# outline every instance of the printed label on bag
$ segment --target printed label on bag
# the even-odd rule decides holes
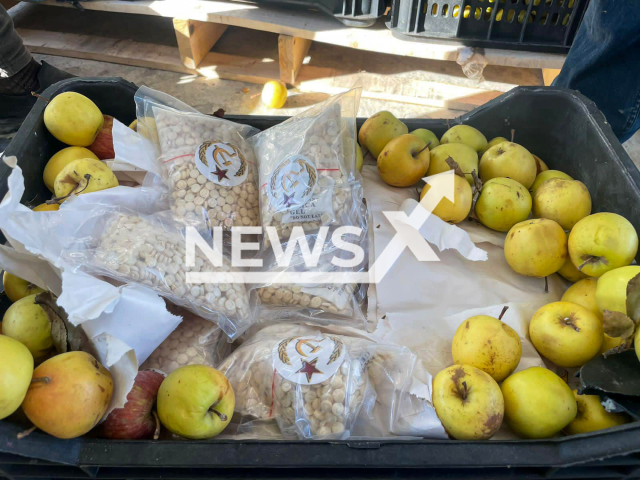
[[[311,197],[317,184],[318,178],[317,171],[313,164],[308,158],[301,155],[293,155],[280,163],[274,170],[271,175],[267,187],[267,194],[270,204],[277,210],[285,210],[294,209],[307,203]]]
[[[300,207],[283,212],[281,223],[285,224],[290,223],[315,222],[323,222],[323,224],[331,223],[334,219],[334,215],[331,195],[332,191],[327,191],[322,195],[311,199]],[[330,215],[323,220],[323,214]]]
[[[345,353],[345,345],[337,338],[318,334],[314,336],[298,337],[291,337],[283,340],[276,344],[272,352],[273,365],[278,374],[285,379],[298,384],[307,385],[312,385],[320,383],[332,377],[344,361]]]
[[[321,286],[306,286],[301,288],[301,292],[305,293],[312,296],[317,296],[331,303],[339,310],[344,309],[347,305],[351,294],[347,291],[346,287],[334,285],[323,285]]]
[[[195,156],[195,163],[198,170],[206,179],[216,184],[226,187],[233,187],[241,184],[247,178],[248,172],[248,166],[246,161],[240,150],[234,145],[219,141],[205,141],[198,146]]]

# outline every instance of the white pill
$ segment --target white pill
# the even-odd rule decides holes
[[[334,415],[336,416],[340,416],[344,414],[344,405],[341,403],[334,403],[332,406],[331,410]]]
[[[333,404],[329,401],[327,400],[323,400],[320,405],[320,410],[323,412],[327,412],[331,411],[332,407]]]
[[[312,391],[308,391],[304,396],[305,401],[308,402],[314,402],[315,399],[316,401],[316,394]],[[315,405],[314,408],[316,408]]]
[[[345,398],[345,391],[342,389],[337,389],[333,391],[332,395],[333,399],[337,402],[343,402]]]
[[[186,354],[183,353],[178,355],[176,360],[180,365],[184,365],[188,362],[189,358]]]
[[[344,424],[340,423],[334,423],[331,430],[335,434],[340,434],[344,432]]]

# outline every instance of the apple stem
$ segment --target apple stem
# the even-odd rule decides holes
[[[461,394],[462,400],[466,400],[468,396],[468,387],[466,381],[464,381],[462,382],[463,390]]]
[[[153,439],[158,441],[159,437],[161,428],[161,424],[159,420],[159,418],[156,411],[155,410],[152,412],[155,419],[156,424],[156,428],[154,432]]]
[[[515,134],[515,129],[511,129],[511,140],[512,144],[514,142]]]
[[[548,281],[548,277],[545,276],[544,278],[545,280],[545,286],[544,293],[549,293]]]
[[[502,320],[503,317],[509,308],[509,306],[504,306],[498,318],[500,320]]]
[[[216,408],[210,406],[209,411],[214,413],[219,417],[221,421],[225,422],[228,418],[227,415],[220,412],[214,409]]]
[[[24,438],[31,434],[31,433],[37,429],[37,428],[35,425],[33,426],[27,430],[24,431],[17,434],[17,439],[19,439],[19,440]]]
[[[43,383],[47,384],[50,383],[51,379],[50,377],[36,377],[38,378],[33,378],[31,381],[31,383]]]
[[[51,100],[44,97],[33,91],[31,91],[31,95],[43,100],[47,103],[51,102],[49,101]]]
[[[56,197],[46,202],[48,204],[61,203],[59,202],[65,200],[68,198],[73,195],[78,195],[82,193],[88,188],[90,181],[92,177],[91,174],[86,173],[84,177],[87,181],[86,185],[79,191],[72,191],[68,194],[64,196],[60,197]]]
[[[583,271],[581,270],[587,265],[595,263],[600,262],[600,261],[606,265],[608,265],[608,261],[603,257],[599,256],[587,255],[588,256],[583,256],[584,261],[578,268],[579,271]]]
[[[431,142],[429,142],[426,146],[413,155],[415,157],[416,157],[421,154],[424,150],[428,149]]]

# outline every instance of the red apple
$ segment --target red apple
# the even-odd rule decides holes
[[[127,401],[123,408],[113,410],[101,426],[103,437],[111,439],[138,439],[153,438],[156,427],[156,419],[152,411],[155,405],[158,391],[165,377],[160,373],[149,370],[138,371],[132,390],[127,394]]]
[[[104,115],[104,120],[102,128],[91,145],[87,148],[97,156],[100,160],[113,159],[115,156],[113,144],[112,130],[114,117],[108,115]]]

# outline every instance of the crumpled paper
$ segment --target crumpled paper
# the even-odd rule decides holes
[[[168,313],[164,300],[151,290],[143,287],[126,285],[117,287],[109,283],[81,272],[64,263],[61,254],[65,247],[64,234],[88,221],[82,214],[83,210],[89,210],[92,202],[110,204],[116,200],[129,207],[140,206],[145,200],[153,199],[153,193],[124,187],[86,194],[65,202],[59,211],[34,212],[19,203],[24,191],[24,182],[21,170],[10,157],[6,163],[14,168],[8,179],[9,190],[0,204],[0,228],[14,248],[0,245],[0,267],[58,295],[58,304],[67,312],[70,322],[77,326],[81,325],[91,343],[89,347],[102,364],[109,369],[114,379],[114,394],[107,414],[115,408],[121,408],[126,402],[126,396],[133,385],[139,366],[150,354],[181,322],[181,317]]]

